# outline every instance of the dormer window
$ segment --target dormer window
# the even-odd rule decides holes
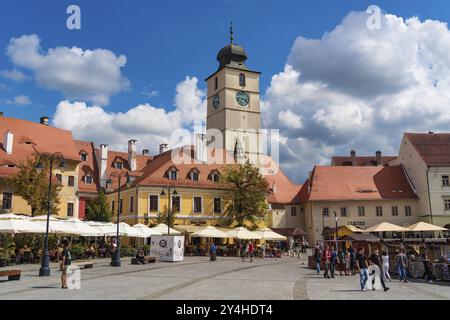
[[[193,169],[189,172],[188,177],[191,181],[199,181],[199,171],[197,169]]]
[[[246,79],[244,74],[242,73],[240,74],[239,75],[239,84],[241,87],[245,87],[246,85]]]
[[[120,169],[119,170],[123,168],[123,163],[119,162],[115,162],[114,164],[114,168],[116,169]]]
[[[92,184],[93,182],[93,177],[90,175],[86,175],[83,177],[83,181],[87,184]]]
[[[81,152],[80,155],[80,160],[83,161],[87,161],[88,156],[87,153],[83,152]]]
[[[219,182],[220,178],[220,174],[216,169],[214,172],[213,170],[210,174],[210,180],[215,182]]]
[[[178,178],[178,171],[175,167],[171,167],[167,172],[166,174],[169,179],[172,180],[177,180]]]

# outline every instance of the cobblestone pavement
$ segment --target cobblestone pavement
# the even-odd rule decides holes
[[[163,262],[141,266],[130,264],[130,259],[122,259],[122,268],[113,268],[109,266],[109,260],[96,260],[94,269],[81,269],[81,290],[60,290],[60,274],[56,265],[52,265],[52,276],[44,278],[37,276],[39,267],[35,265],[19,266],[23,271],[21,281],[0,281],[0,299],[164,299],[214,299],[238,300],[243,299],[265,299],[269,300],[284,299],[359,299],[450,299],[450,288],[447,283],[429,284],[420,282],[405,284],[394,281],[389,292],[360,292],[358,277],[339,277],[328,280],[306,268],[306,260],[287,257],[280,259],[255,259],[253,263],[241,262],[239,258],[219,257],[216,262],[210,262],[207,257],[186,257],[184,262],[173,263]]]

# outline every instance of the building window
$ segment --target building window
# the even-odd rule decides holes
[[[296,217],[297,215],[297,208],[295,207],[291,207],[291,215],[292,217]]]
[[[412,215],[412,211],[411,206],[405,206],[405,216],[410,216]]]
[[[13,197],[12,193],[6,192],[3,193],[2,205],[2,209],[7,210],[12,209],[12,197]]]
[[[194,213],[201,213],[202,211],[202,198],[200,197],[193,197],[193,209]]]
[[[67,216],[72,217],[73,217],[74,209],[74,203],[67,203]]]
[[[199,175],[198,171],[195,171],[195,170],[191,172],[191,180],[194,181],[199,181]]]
[[[340,213],[341,217],[347,217],[347,211],[346,207],[341,207],[340,209]]]
[[[149,211],[152,212],[158,212],[159,210],[158,206],[158,202],[159,198],[158,195],[150,195],[149,198]]]
[[[358,216],[360,217],[364,217],[365,215],[365,207],[363,206],[358,206]]]
[[[244,74],[242,72],[239,76],[239,85],[243,87],[246,86],[246,79]]]
[[[128,211],[133,212],[134,210],[134,196],[130,196],[130,202],[129,207],[130,205],[130,210]]]
[[[220,178],[220,177],[219,173],[215,172],[212,172],[210,175],[210,179],[215,182],[219,182]]]
[[[114,168],[116,169],[120,169],[119,170],[123,168],[123,163],[119,162],[115,162],[114,164]]]
[[[123,210],[123,199],[120,199],[119,202],[119,213],[122,214]]]
[[[169,172],[169,179],[172,180],[177,180],[177,172],[176,170],[172,170],[170,171]]]
[[[219,89],[218,88],[218,79],[216,76],[214,82],[215,80],[215,90]]]
[[[383,211],[381,206],[377,206],[376,209],[376,216],[380,216],[379,217],[383,216]]]
[[[172,196],[172,211],[175,213],[179,213],[180,211],[180,196]]]
[[[391,208],[392,216],[398,216],[398,207],[396,206],[392,206]]]
[[[55,175],[60,184],[62,184],[62,174],[57,174]]]
[[[325,217],[329,217],[329,208],[325,207],[327,208],[323,208],[323,216]]]
[[[444,207],[445,211],[450,211],[450,199],[444,199]]]
[[[88,157],[86,153],[81,153],[80,156],[80,160],[83,161],[87,161],[87,157]]]
[[[75,183],[75,181],[74,176],[68,176],[68,186],[69,186],[73,187]]]
[[[93,177],[89,175],[85,175],[83,178],[83,181],[87,184],[92,184],[93,182]]]
[[[450,182],[449,177],[448,175],[443,175],[442,178],[442,185],[445,186],[450,186]]]
[[[113,214],[115,210],[115,202],[114,199],[111,203],[111,210]]]
[[[213,207],[214,213],[222,213],[221,202],[221,198],[214,198],[214,204],[213,202],[214,208]]]

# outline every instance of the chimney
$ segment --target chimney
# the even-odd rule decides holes
[[[161,154],[165,152],[165,150],[166,152],[168,148],[168,144],[160,144],[159,147],[159,154]]]
[[[128,141],[128,161],[131,171],[133,171],[137,170],[136,157],[136,144],[137,140],[133,139],[132,139]]]
[[[382,152],[380,151],[376,151],[376,162],[378,166],[381,166],[382,164]]]
[[[0,117],[3,117],[4,113],[3,111],[0,111]]]
[[[356,152],[355,150],[351,150],[350,154],[351,158],[352,166],[357,166],[356,156]]]
[[[100,147],[100,183],[101,187],[106,188],[106,182],[107,178],[106,173],[107,164],[108,156],[108,145],[106,144],[101,144]]]
[[[201,133],[197,133],[196,135],[195,133],[195,159],[196,161],[201,163],[206,161],[206,135]]]
[[[4,135],[4,140],[3,145],[4,149],[7,154],[11,155],[13,150],[13,134],[11,130],[8,130]]]
[[[41,116],[43,117],[40,117],[40,124],[48,126],[48,123],[49,117],[45,116]]]
[[[149,156],[149,149],[143,149],[142,151],[142,155],[147,156]]]

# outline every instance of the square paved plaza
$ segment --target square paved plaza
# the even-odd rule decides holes
[[[280,259],[256,259],[252,262],[242,262],[239,258],[227,257],[220,257],[214,262],[210,262],[208,257],[186,257],[185,261],[176,263],[160,262],[144,265],[131,265],[129,257],[122,259],[122,268],[109,267],[109,260],[100,259],[96,260],[92,269],[81,269],[81,288],[77,290],[60,290],[60,272],[57,265],[53,264],[51,277],[46,278],[38,277],[39,265],[30,265],[18,266],[22,271],[21,281],[12,281],[0,280],[0,299],[121,299],[160,299],[164,300],[177,299],[195,300],[200,299],[212,300],[223,299],[229,300],[256,299],[274,300],[281,299],[309,300],[326,299],[359,300],[364,299],[371,300],[450,299],[450,283],[440,282],[430,284],[414,279],[409,283],[400,283],[397,279],[387,285],[392,289],[386,293],[382,291],[360,292],[359,287],[359,276],[338,276],[334,279],[324,279],[322,275],[317,275],[314,270],[306,269],[306,258],[299,259],[286,256]]]

